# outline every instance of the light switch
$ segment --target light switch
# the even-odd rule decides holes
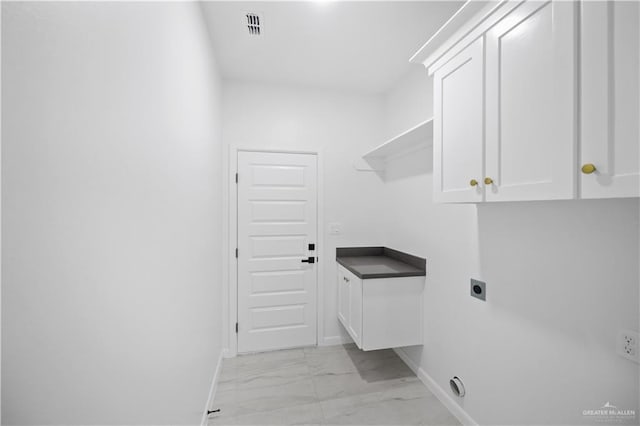
[[[342,231],[342,225],[343,224],[334,222],[335,223],[329,223],[329,234],[332,235],[341,235]]]

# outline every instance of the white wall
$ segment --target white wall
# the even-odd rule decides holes
[[[324,191],[324,225],[333,222],[342,223],[342,236],[330,236],[326,225],[324,231],[324,247],[319,247],[319,266],[324,272],[324,281],[318,284],[324,300],[324,336],[319,336],[320,344],[337,343],[346,335],[337,322],[337,308],[335,248],[341,246],[364,245],[379,245],[382,238],[380,222],[378,195],[382,188],[382,182],[376,174],[357,172],[352,163],[369,148],[384,141],[383,119],[384,115],[382,96],[347,93],[327,90],[243,83],[229,81],[224,83],[223,98],[223,140],[225,145],[265,149],[320,151],[324,167],[322,184]]]
[[[393,137],[407,130],[425,120],[433,116],[433,86],[432,81],[428,77],[426,69],[421,65],[411,65],[409,71],[395,85],[392,90],[385,94],[385,128],[387,135],[387,139]]]
[[[455,375],[463,379],[468,395],[459,402],[473,419],[481,424],[589,424],[592,420],[582,417],[583,410],[596,409],[608,401],[622,409],[639,409],[638,365],[615,355],[616,332],[622,328],[639,330],[639,204],[637,199],[548,202],[530,202],[471,205],[438,205],[432,203],[432,155],[429,149],[394,162],[387,169],[385,189],[386,245],[427,258],[427,280],[425,296],[425,346],[405,349],[411,358],[449,394],[448,380]],[[432,109],[414,98],[424,95],[423,85],[431,81],[423,74],[423,82],[415,82],[412,75],[387,96],[388,128],[411,116],[417,122],[430,116]],[[470,297],[469,280],[473,276],[487,281],[487,303]],[[416,90],[406,90],[413,83]]]
[[[199,9],[196,3],[3,3],[2,42],[2,201],[3,211],[2,234],[2,424],[199,424],[221,347],[221,154],[219,110],[219,81]]]
[[[2,221],[2,215],[1,186],[2,184],[1,169],[2,123],[1,116],[2,118],[2,104],[1,100],[2,94],[2,83],[1,85],[2,77],[1,57],[2,35],[2,8],[0,5],[0,224]],[[2,320],[2,299],[1,295],[2,293],[1,289],[2,277],[2,262],[0,261],[0,423],[1,425],[2,409],[2,370],[1,366],[2,354],[2,326],[1,328]],[[0,225],[0,260],[2,255],[2,230]]]

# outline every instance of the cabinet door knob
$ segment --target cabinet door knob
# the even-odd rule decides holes
[[[471,179],[470,182],[470,186],[472,186],[473,187],[478,185],[478,181],[474,179]]]
[[[584,164],[581,169],[582,173],[586,174],[590,174],[596,171],[597,170],[594,164],[588,163],[586,164]]]
[[[490,177],[486,177],[484,180],[484,182],[486,185],[490,185],[494,182],[493,181]]]

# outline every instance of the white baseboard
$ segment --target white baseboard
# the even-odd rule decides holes
[[[417,376],[421,381],[438,399],[458,420],[463,426],[478,426],[477,422],[458,404],[454,400],[450,395],[437,384],[435,380],[431,377],[420,367],[413,362],[402,348],[397,348],[393,350]]]
[[[201,422],[201,426],[206,426],[208,422],[207,412],[210,408],[214,400],[217,388],[218,380],[219,378],[223,360],[225,357],[227,350],[223,348],[220,352],[215,371],[213,376],[209,394],[207,401],[206,406],[204,410]]]
[[[351,338],[344,336],[325,336],[323,340],[319,343],[319,346],[329,346],[353,343],[353,341]]]

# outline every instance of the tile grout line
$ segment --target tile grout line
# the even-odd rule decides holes
[[[316,383],[314,379],[313,375],[311,372],[311,365],[310,367],[309,362],[308,355],[310,354],[305,351],[304,353],[305,361],[309,374],[310,380],[311,380],[318,406],[319,406],[322,417],[322,424],[326,424],[327,419],[326,418],[323,407],[322,406],[322,401],[321,401],[317,390]]]

